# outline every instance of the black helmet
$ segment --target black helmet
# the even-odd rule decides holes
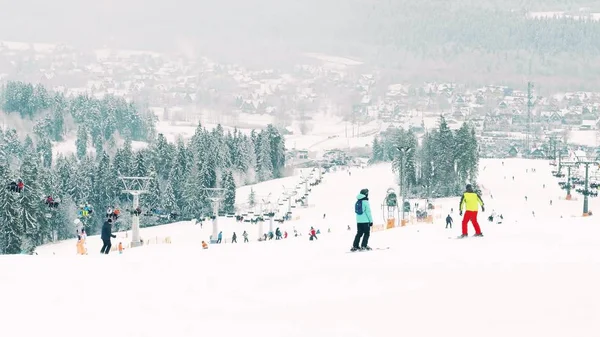
[[[466,191],[471,192],[473,192],[473,188],[471,184],[467,184],[466,187]]]
[[[368,196],[369,192],[369,190],[365,188],[366,189],[361,189],[360,192],[360,194],[362,194],[366,196]]]

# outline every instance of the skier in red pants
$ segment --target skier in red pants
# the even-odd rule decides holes
[[[463,209],[465,209],[464,216],[462,222],[462,235],[458,238],[464,238],[468,237],[468,230],[467,226],[469,221],[471,221],[475,230],[475,237],[482,237],[483,235],[477,220],[478,209],[480,204],[482,212],[486,212],[485,211],[484,203],[478,193],[474,192],[471,184],[466,184],[466,190],[463,194],[459,206],[459,214],[462,215],[463,213]]]

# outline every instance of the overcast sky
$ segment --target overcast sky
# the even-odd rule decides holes
[[[314,40],[320,36],[335,33],[336,27],[326,21],[328,17],[338,22],[344,21],[342,8],[337,8],[339,3],[350,4],[353,0],[338,1],[334,0],[196,0],[52,0],[0,0],[0,39],[21,41],[62,42],[79,45],[96,46],[110,42],[135,48],[158,48],[176,45],[178,40],[194,41],[201,44],[228,43],[232,44],[250,40],[258,42],[263,38],[302,43],[296,40]]]

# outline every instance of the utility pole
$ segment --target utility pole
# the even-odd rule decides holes
[[[531,118],[531,109],[533,105],[532,98],[532,94],[533,84],[532,82],[528,82],[527,93],[527,99],[528,97],[527,106],[527,121],[526,142],[526,146],[527,156],[529,156],[531,149],[530,150]]]

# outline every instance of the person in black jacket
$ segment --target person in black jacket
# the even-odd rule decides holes
[[[450,215],[449,213],[448,216],[446,218],[446,230],[449,226],[450,229],[452,229],[453,220]]]
[[[103,242],[103,245],[101,250],[101,254],[109,254],[112,245],[111,242],[111,238],[116,238],[116,235],[112,234],[112,220],[108,219],[104,224],[101,231],[101,238]]]

